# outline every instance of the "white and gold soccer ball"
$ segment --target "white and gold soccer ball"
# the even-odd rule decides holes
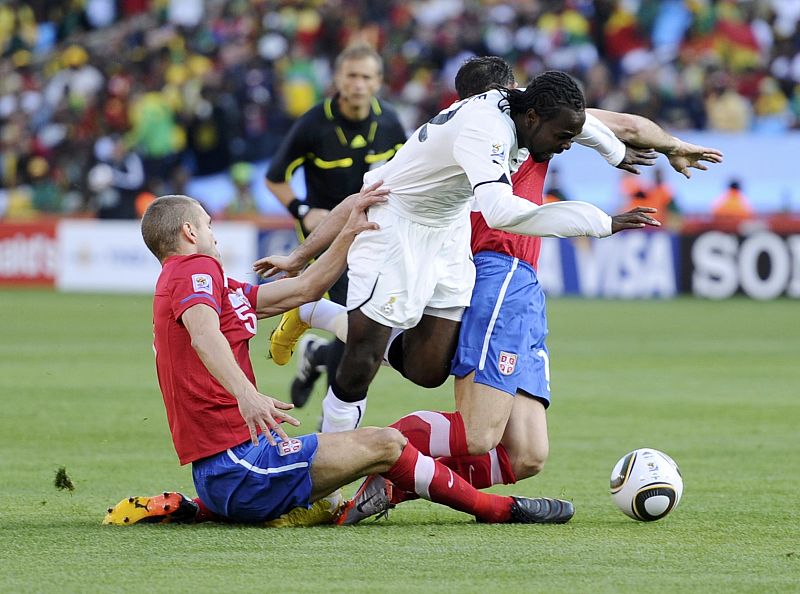
[[[620,510],[631,518],[642,521],[653,521],[661,519],[671,512],[679,504],[683,491],[683,480],[677,465],[666,453],[650,448],[641,448],[628,453],[617,462],[612,471],[610,481],[611,497]]]

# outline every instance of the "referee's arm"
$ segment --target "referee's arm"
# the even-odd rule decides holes
[[[306,114],[294,123],[272,160],[266,175],[266,186],[291,213],[297,218],[296,212],[292,212],[293,202],[297,199],[290,185],[290,181],[297,168],[302,165],[308,152],[307,148],[308,128],[306,122],[308,118]]]

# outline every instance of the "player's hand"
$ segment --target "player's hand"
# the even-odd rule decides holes
[[[640,173],[637,165],[648,166],[654,165],[657,159],[657,154],[652,148],[638,148],[626,145],[625,157],[616,167],[637,175]]]
[[[310,234],[322,221],[330,212],[328,209],[318,208],[311,208],[308,212],[302,219],[302,224]]]
[[[284,440],[289,438],[281,427],[279,423],[286,422],[294,426],[299,426],[300,422],[284,411],[294,408],[293,404],[286,403],[276,399],[265,396],[253,390],[237,399],[240,412],[248,428],[253,445],[258,446],[257,430],[259,427],[270,445],[275,445],[275,440],[270,431],[272,429]]]
[[[289,276],[297,276],[306,264],[306,262],[302,262],[292,254],[284,256],[280,255],[273,255],[264,257],[253,263],[253,270],[264,278],[268,278],[282,272]]]
[[[662,224],[648,213],[657,213],[657,209],[650,207],[637,207],[624,213],[612,216],[612,234],[625,229],[629,229],[642,228],[646,226],[651,226],[658,227]]]
[[[686,177],[687,179],[691,177],[690,167],[701,170],[706,170],[709,168],[702,162],[717,163],[723,162],[723,156],[722,152],[716,149],[692,144],[678,139],[678,143],[677,147],[666,154],[672,168]]]
[[[355,235],[364,231],[380,229],[377,223],[368,221],[366,213],[369,207],[378,204],[384,203],[388,200],[389,189],[383,187],[383,181],[379,181],[369,186],[364,186],[358,194],[348,219],[343,229],[343,232]]]

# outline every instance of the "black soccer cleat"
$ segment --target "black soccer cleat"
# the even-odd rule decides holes
[[[562,500],[547,498],[529,498],[512,496],[513,502],[511,509],[511,515],[507,523],[544,524],[562,524],[567,522],[574,516],[574,507],[571,502]]]
[[[298,347],[298,360],[296,373],[290,388],[291,399],[293,404],[298,408],[303,407],[307,402],[313,390],[315,383],[322,373],[313,360],[313,356],[316,349],[323,345],[327,344],[322,338],[312,334],[307,334],[300,339]]]

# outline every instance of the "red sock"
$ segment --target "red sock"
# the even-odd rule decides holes
[[[466,438],[466,432],[462,416],[459,412],[451,412],[416,411],[400,419],[391,426],[399,430],[409,441],[412,445],[424,455],[436,458],[443,456],[463,456],[468,454]]]
[[[507,521],[510,516],[510,511],[513,500],[509,497],[481,493],[454,472],[429,456],[424,456],[409,442],[394,465],[383,475],[402,490],[415,492],[421,497],[473,515],[481,521],[495,523]]]
[[[226,522],[227,518],[218,515],[209,509],[202,501],[199,497],[197,497],[191,500],[199,506],[199,510],[195,518],[195,522],[197,523],[209,521],[220,522]]]
[[[496,484],[515,484],[516,478],[507,451],[500,443],[497,447],[485,454],[477,456],[444,457],[438,458],[439,462],[451,469],[477,489],[484,489]]]

